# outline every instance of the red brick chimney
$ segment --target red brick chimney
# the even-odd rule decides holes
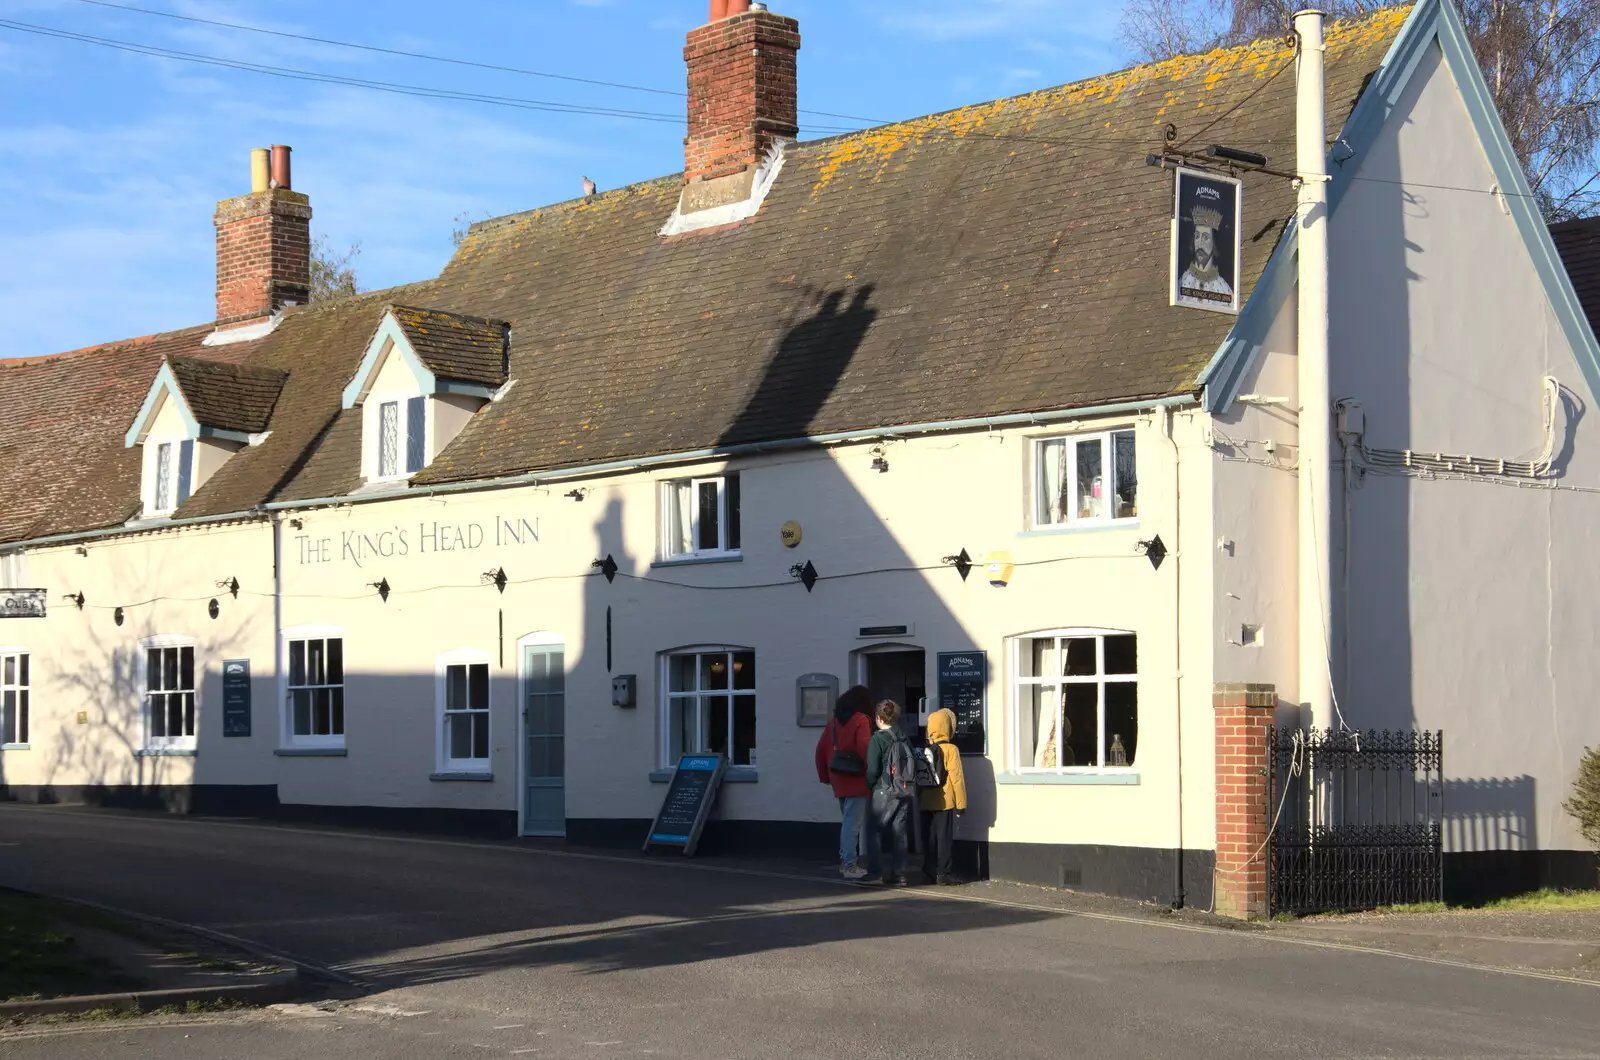
[[[709,23],[689,32],[684,52],[688,76],[688,126],[680,212],[689,213],[743,200],[750,194],[756,169],[774,144],[794,139],[798,133],[796,71],[800,36],[797,20],[769,12],[765,5],[744,0],[711,0]]]
[[[214,218],[216,233],[216,320],[219,325],[240,325],[265,319],[288,304],[307,304],[309,297],[311,244],[308,224],[313,214],[306,195],[291,190],[290,147],[276,144],[269,151],[260,148],[252,152],[252,193],[219,202]]]

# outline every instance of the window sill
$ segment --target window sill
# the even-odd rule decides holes
[[[31,750],[31,744],[27,743],[8,743],[4,744],[0,744],[0,751]]]
[[[197,753],[195,748],[146,748],[133,751],[135,758],[160,757],[195,757]]]
[[[726,769],[722,779],[722,783],[758,783],[758,771],[756,767],[746,766],[731,766]],[[674,768],[652,770],[649,774],[649,780],[653,783],[670,783],[676,771]]]
[[[347,757],[347,749],[343,747],[330,747],[282,747],[274,749],[274,755],[281,757]]]
[[[1038,527],[1017,532],[1015,537],[1020,539],[1094,533],[1121,530],[1137,530],[1139,526],[1139,519],[1136,517],[1128,519]]]
[[[1005,785],[1114,785],[1127,786],[1140,784],[1140,774],[1135,770],[1098,772],[1008,772],[996,774],[996,784]]]
[[[494,778],[493,772],[481,771],[440,771],[430,774],[430,780],[434,782],[492,782]]]
[[[652,568],[722,563],[741,562],[743,558],[741,551],[715,554],[675,556],[657,560],[651,563]]]

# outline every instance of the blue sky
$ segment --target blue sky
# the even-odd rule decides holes
[[[499,215],[571,198],[585,173],[606,189],[681,168],[682,99],[376,54],[114,10],[74,0],[0,0],[2,19],[201,54],[370,79],[522,98],[651,111],[674,116],[662,122],[568,115],[396,95],[155,58],[0,28],[0,192],[7,207],[0,225],[0,357],[36,355],[203,322],[213,316],[213,210],[216,200],[248,192],[248,150],[279,141],[294,147],[294,186],[312,196],[314,232],[338,247],[361,243],[358,271],[364,289],[434,276],[448,258],[454,217]],[[773,0],[772,8],[801,22],[800,107],[892,120],[1069,81],[1126,64],[1116,37],[1117,0]],[[384,0],[121,0],[136,6],[347,41],[681,91],[683,35],[706,17],[707,0]],[[802,138],[853,123],[801,113]]]

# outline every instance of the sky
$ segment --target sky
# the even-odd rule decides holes
[[[249,191],[249,150],[278,142],[293,146],[293,186],[312,198],[314,235],[339,252],[359,243],[355,264],[363,290],[435,276],[448,259],[457,217],[480,219],[534,208],[580,195],[585,174],[607,189],[682,169],[683,98],[682,38],[706,17],[706,0],[116,0],[136,7],[329,39],[662,90],[643,92],[415,59],[213,26],[71,0],[0,0],[0,334],[0,357],[40,355],[209,321],[214,314],[214,204]],[[1116,35],[1119,0],[772,0],[771,9],[799,19],[803,41],[799,71],[802,139],[868,124],[804,110],[891,121],[1070,81],[1127,65]],[[16,23],[267,66],[527,100],[648,112],[658,120],[582,115],[380,92],[147,55],[9,28]]]

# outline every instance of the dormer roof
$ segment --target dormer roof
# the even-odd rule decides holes
[[[276,369],[220,363],[193,357],[169,357],[167,361],[185,400],[198,423],[203,427],[248,433],[258,433],[267,430],[271,415],[287,379],[287,373]]]
[[[131,447],[142,442],[165,401],[174,400],[191,437],[214,436],[245,442],[251,435],[265,431],[288,374],[278,370],[211,361],[196,357],[167,355],[163,360],[141,406],[125,436],[125,445]]]
[[[505,322],[429,308],[392,304],[386,306],[360,363],[342,394],[342,407],[349,410],[362,402],[390,355],[401,357],[410,369],[420,391],[425,394],[456,393],[488,398],[506,381],[510,326]]]

